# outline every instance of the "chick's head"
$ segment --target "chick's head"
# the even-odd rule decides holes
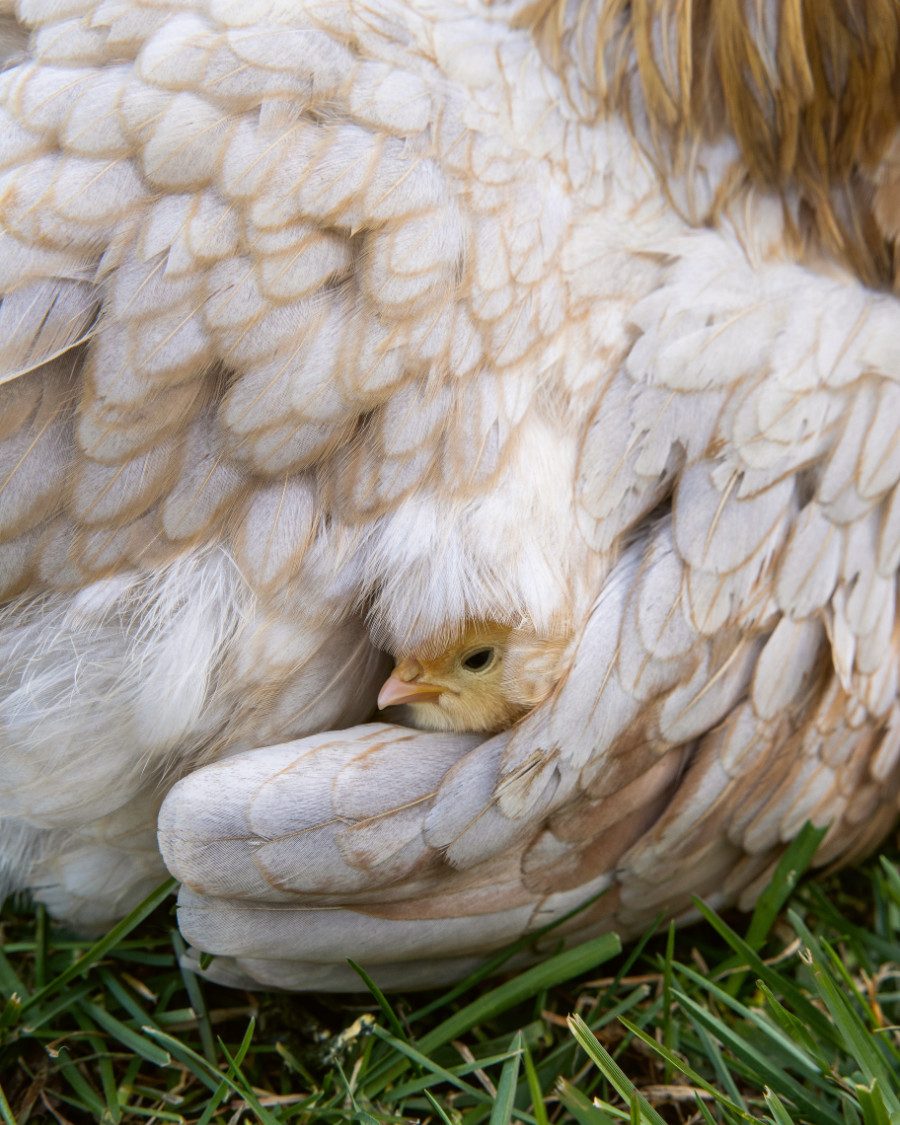
[[[401,657],[378,695],[378,709],[402,705],[407,708],[406,717],[409,724],[423,729],[493,733],[506,728],[543,700],[558,679],[565,645],[560,639],[541,638],[489,622],[474,622],[447,644],[424,647],[421,651]]]

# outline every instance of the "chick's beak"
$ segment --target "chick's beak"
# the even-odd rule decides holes
[[[382,710],[390,706],[412,703],[430,702],[439,698],[441,691],[433,685],[414,681],[406,681],[398,676],[395,670],[382,686],[379,693],[377,703],[378,709]]]

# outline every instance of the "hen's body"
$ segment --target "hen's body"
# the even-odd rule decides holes
[[[780,104],[768,137],[773,156],[753,169],[727,129],[765,122],[732,106],[730,85],[674,18],[653,30],[617,5],[559,8],[536,30],[533,12],[463,3],[137,3],[132,0],[33,1],[21,15],[32,30],[28,54],[0,77],[0,361],[7,384],[0,389],[0,583],[8,600],[0,635],[10,687],[1,705],[0,806],[13,883],[39,887],[60,915],[94,923],[122,909],[159,864],[147,841],[122,841],[121,824],[152,823],[161,794],[180,773],[245,749],[179,785],[162,811],[162,848],[183,881],[182,926],[236,980],[339,986],[346,954],[408,981],[434,979],[607,887],[610,892],[573,927],[634,929],[663,908],[682,912],[693,893],[749,902],[792,833],[808,818],[832,825],[818,859],[854,856],[883,835],[897,813],[898,763],[896,580],[900,550],[900,305],[862,283],[888,279],[896,192],[887,152],[893,108],[818,107],[822,43],[847,45],[838,73],[893,74],[898,29],[877,4],[861,27],[749,27],[768,104]],[[369,639],[404,653],[475,620],[579,637],[572,668],[549,701],[490,742],[378,726],[290,741],[367,718],[381,673]],[[859,157],[817,158],[822,121],[857,131]],[[812,63],[800,74],[796,36]]]

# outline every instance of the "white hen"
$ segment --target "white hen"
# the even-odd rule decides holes
[[[896,589],[900,536],[900,305],[868,284],[888,281],[899,191],[890,154],[898,18],[888,2],[846,19],[838,2],[808,7],[798,25],[739,3],[674,11],[663,5],[465,2],[29,0],[20,11],[29,45],[0,78],[0,423],[0,584],[9,601],[0,629],[8,686],[0,703],[0,834],[11,885],[32,887],[62,917],[90,926],[121,912],[160,871],[147,831],[173,779],[217,758],[174,788],[160,814],[161,845],[169,868],[183,880],[181,924],[224,980],[302,987],[353,987],[345,956],[376,966],[385,984],[449,979],[472,959],[608,890],[569,930],[636,929],[661,909],[683,914],[692,893],[748,903],[805,819],[832,825],[817,860],[850,857],[877,841],[896,816],[900,745]],[[370,640],[400,656],[427,649],[478,620],[572,644],[571,668],[532,715],[488,741],[381,725],[318,734],[368,717],[382,672]],[[818,139],[847,135],[833,153]]]

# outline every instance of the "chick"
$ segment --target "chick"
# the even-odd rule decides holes
[[[399,660],[377,697],[379,710],[405,704],[410,725],[424,729],[460,732],[495,732],[505,729],[543,700],[560,677],[566,645],[563,639],[541,637],[490,622],[474,622],[448,644],[428,646]]]

